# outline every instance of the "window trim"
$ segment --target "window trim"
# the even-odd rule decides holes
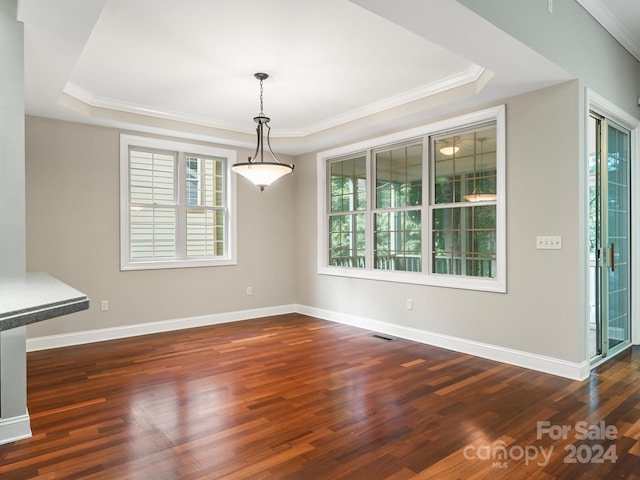
[[[120,134],[120,271],[159,269],[237,265],[237,249],[236,176],[232,175],[231,167],[236,161],[236,152],[233,150],[216,147],[171,140],[125,134]],[[211,157],[226,157],[225,174],[226,203],[225,246],[225,255],[214,258],[195,258],[191,259],[183,258],[147,261],[131,261],[130,256],[129,178],[130,173],[129,164],[129,147],[177,152],[179,157],[185,155],[199,155]],[[189,208],[186,201],[186,185],[180,185],[180,175],[175,180],[178,186],[176,193],[178,200],[177,207],[180,212]],[[177,236],[179,242],[180,237],[184,236],[186,227],[178,227]],[[179,212],[178,218],[182,217]],[[179,204],[184,201],[184,205]]]
[[[422,126],[321,152],[317,154],[317,268],[318,274],[385,281],[493,292],[506,293],[506,261],[507,257],[506,234],[506,125],[505,104],[475,112],[454,117]],[[425,138],[425,151],[430,149],[428,137],[451,130],[455,130],[485,123],[491,121],[496,122],[496,191],[497,195],[496,208],[496,255],[497,269],[495,278],[486,278],[431,273],[431,216],[432,206],[423,192],[423,210],[427,216],[423,223],[425,254],[422,259],[426,266],[421,273],[340,267],[329,265],[329,240],[327,218],[329,209],[327,191],[327,163],[338,158],[371,151],[390,145],[401,144],[419,137]],[[430,182],[431,169],[430,159],[422,166],[430,171],[424,173],[425,185]],[[367,243],[371,234],[370,219],[368,219]],[[373,192],[367,191],[369,202]],[[368,244],[367,256],[371,252]],[[423,150],[423,155],[429,154]]]

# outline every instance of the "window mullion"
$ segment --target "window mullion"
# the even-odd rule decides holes
[[[423,180],[422,191],[422,204],[421,208],[422,222],[422,236],[423,240],[422,245],[422,274],[430,274],[432,266],[432,256],[433,248],[432,215],[431,206],[432,202],[431,195],[431,182],[434,169],[431,164],[431,160],[433,156],[431,152],[431,147],[428,136],[423,136],[423,155],[422,176]]]
[[[176,193],[176,208],[177,212],[176,231],[176,258],[180,260],[186,259],[187,229],[186,225],[187,217],[186,185],[187,181],[186,170],[186,156],[184,152],[178,152],[177,160],[175,180],[177,184],[175,189]]]
[[[373,251],[374,247],[374,231],[375,191],[375,184],[373,160],[374,156],[371,150],[366,150],[366,166],[367,188],[366,198],[367,206],[365,218],[365,250],[366,254],[365,263],[365,268],[368,270],[374,270],[374,255]]]

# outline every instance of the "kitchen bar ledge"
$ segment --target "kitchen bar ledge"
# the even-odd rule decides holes
[[[87,296],[48,274],[37,272],[29,272],[22,275],[14,275],[6,277],[0,277],[0,331],[6,330],[38,322],[89,308],[89,300]]]
[[[27,409],[26,358],[26,325],[90,308],[87,296],[48,274],[35,272],[22,274],[0,275],[0,445],[31,437],[30,420]]]

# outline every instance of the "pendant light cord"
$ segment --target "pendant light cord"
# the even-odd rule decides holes
[[[264,79],[260,78],[260,116],[264,116],[263,109],[263,80]]]

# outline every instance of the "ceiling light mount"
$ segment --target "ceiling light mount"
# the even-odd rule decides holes
[[[265,80],[269,78],[269,75],[265,73],[263,73],[257,72],[259,73],[255,73],[254,76],[255,78],[261,81]]]
[[[253,157],[248,157],[248,162],[237,163],[231,168],[234,172],[243,176],[249,180],[263,191],[265,187],[269,185],[288,173],[292,173],[294,169],[294,165],[281,163],[273,151],[270,144],[270,118],[264,115],[263,102],[263,81],[269,78],[269,75],[265,73],[255,73],[254,77],[260,81],[260,113],[253,119],[256,124],[257,143],[256,150]],[[264,161],[264,149],[265,145],[264,132],[265,125],[267,129],[266,140],[266,146],[274,161]],[[260,159],[256,161],[259,155]]]

